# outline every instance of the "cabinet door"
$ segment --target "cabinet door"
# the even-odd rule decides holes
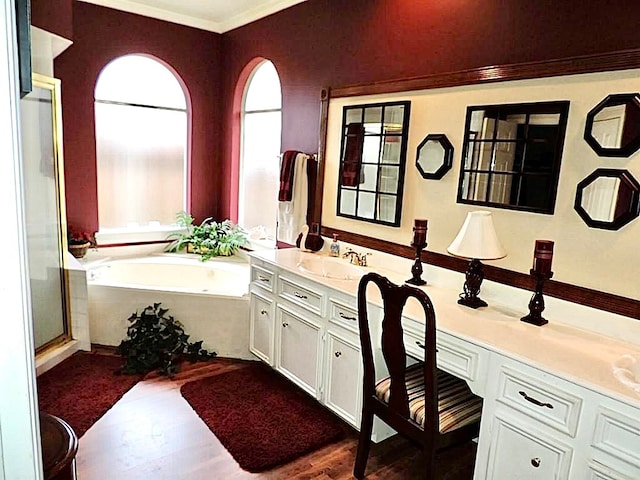
[[[568,478],[572,459],[572,449],[563,442],[555,437],[536,429],[535,424],[524,417],[520,418],[503,411],[495,417],[486,478],[494,480],[512,479],[525,480],[564,480]]]
[[[321,356],[321,330],[319,325],[303,317],[278,305],[277,310],[277,322],[276,327],[278,331],[277,340],[278,344],[276,350],[276,369],[312,395],[319,399],[319,387],[321,376],[319,360]]]
[[[362,372],[360,350],[356,344],[341,337],[332,332],[328,332],[327,339],[326,362],[326,371],[324,391],[324,404],[355,427],[359,428],[360,411],[362,402]]]
[[[251,352],[263,361],[270,365],[273,365],[273,344],[274,320],[274,304],[272,299],[251,292],[251,299],[250,336],[250,343],[249,348]]]

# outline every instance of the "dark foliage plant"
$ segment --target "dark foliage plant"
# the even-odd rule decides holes
[[[179,370],[181,360],[188,360],[192,362],[214,358],[217,354],[202,348],[202,341],[189,342],[189,335],[185,333],[184,326],[172,316],[167,315],[168,309],[162,309],[160,303],[154,303],[153,306],[147,306],[140,314],[136,311],[127,319],[131,323],[127,331],[127,338],[123,340],[117,348],[117,352],[126,360],[123,369],[123,373],[140,373],[144,374],[156,370],[161,374],[171,377]]]

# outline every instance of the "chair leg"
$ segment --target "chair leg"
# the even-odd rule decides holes
[[[371,439],[373,423],[373,413],[367,408],[363,409],[357,452],[353,474],[356,479],[360,479],[364,478],[365,471],[371,444]]]
[[[431,451],[424,451],[423,455],[424,469],[424,480],[436,480],[435,453],[432,448]]]

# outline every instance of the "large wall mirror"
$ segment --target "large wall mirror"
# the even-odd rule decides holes
[[[597,169],[578,184],[574,208],[589,227],[613,230],[617,230],[637,218],[640,213],[639,197],[640,193],[640,185],[629,171],[617,169]]]
[[[586,121],[584,138],[597,154],[601,156],[628,157],[637,151],[640,147],[640,93],[609,95],[588,113]]]
[[[392,226],[400,226],[410,108],[410,101],[385,103],[348,106],[343,108],[341,154],[338,184],[337,215]]]
[[[464,143],[458,191],[458,202],[479,205],[513,209],[550,214],[554,212],[557,187],[569,106],[569,101],[514,104],[467,107]]]

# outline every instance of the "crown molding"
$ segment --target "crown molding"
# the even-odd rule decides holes
[[[260,5],[233,16],[223,21],[215,21],[189,15],[177,13],[171,10],[146,5],[133,0],[80,0],[80,1],[161,20],[187,26],[222,34],[230,30],[234,29],[307,0],[275,0],[263,1]]]

